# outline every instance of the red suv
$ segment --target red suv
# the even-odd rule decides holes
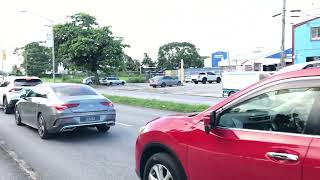
[[[320,69],[307,69],[274,76],[259,82],[239,92],[199,114],[177,115],[155,119],[142,128],[136,143],[136,173],[144,180],[204,180],[208,179],[227,180],[242,179],[257,180],[314,180],[320,178]]]

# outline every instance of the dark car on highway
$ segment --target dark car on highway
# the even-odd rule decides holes
[[[154,77],[149,80],[150,86],[152,86],[154,88],[158,87],[175,86],[181,86],[182,84],[180,80],[172,77],[170,76],[157,76],[155,77]]]
[[[25,124],[34,128],[38,129],[38,133],[41,138],[46,139],[52,134],[69,131],[72,131],[80,127],[96,127],[99,132],[105,132],[109,130],[111,126],[115,126],[116,112],[111,101],[99,94],[92,88],[86,85],[56,83],[58,84],[40,84],[26,94],[21,97],[22,99],[16,104],[15,111],[15,116],[16,124],[19,125]]]
[[[282,179],[295,180],[314,180],[320,178],[320,111],[320,69],[314,68],[276,75],[265,79],[246,88],[218,103],[201,113],[176,115],[157,118],[140,129],[140,134],[136,142],[136,172],[142,180],[159,180],[163,179],[176,180],[203,180],[207,179],[226,180],[278,180]]]

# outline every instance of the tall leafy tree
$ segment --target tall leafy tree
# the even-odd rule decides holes
[[[150,57],[147,53],[144,53],[144,57],[142,61],[142,65],[146,66],[147,67],[154,67],[155,65],[155,63]]]
[[[95,17],[85,13],[80,13],[70,16],[71,22],[57,25],[54,27],[55,37],[55,44],[58,58],[60,62],[62,62],[65,67],[70,70],[78,70],[90,72],[96,76],[98,80],[98,71],[107,72],[113,72],[118,71],[123,63],[123,48],[127,47],[127,45],[123,44],[121,38],[114,36],[109,27],[99,27]]]
[[[160,47],[158,53],[158,67],[166,69],[177,69],[180,67],[180,63],[183,58],[184,62],[184,67],[186,68],[193,67],[197,68],[198,67],[203,67],[204,65],[204,57],[200,56],[198,52],[198,50],[195,45],[192,44],[187,42],[171,42],[173,43],[166,44]]]
[[[123,68],[120,70],[125,71],[139,71],[140,67],[140,62],[138,60],[134,59],[132,59],[129,55],[125,54],[123,56]]]
[[[21,48],[16,48],[14,52],[14,54],[18,55],[23,57],[23,62],[21,66],[25,71],[27,67],[27,71],[28,75],[39,76],[46,73],[46,71],[50,71],[52,70],[51,61],[51,56],[50,49],[42,45],[38,42],[32,42],[28,44]]]
[[[22,73],[21,68],[16,65],[14,65],[13,64],[12,69],[10,74],[15,75],[22,75]]]

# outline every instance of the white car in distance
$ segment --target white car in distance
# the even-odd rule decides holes
[[[200,81],[202,84],[206,84],[207,82],[212,83],[214,82],[219,83],[221,82],[221,76],[215,73],[211,72],[202,72],[198,74],[191,75],[191,81],[195,83],[196,84],[198,84]]]
[[[117,77],[104,77],[106,78],[102,78],[99,80],[100,84],[105,85],[125,85],[126,82],[123,80],[121,80]]]

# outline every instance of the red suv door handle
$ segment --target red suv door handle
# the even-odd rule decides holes
[[[295,161],[298,161],[299,159],[300,158],[296,155],[284,153],[268,152],[267,155],[268,157],[279,160]]]

